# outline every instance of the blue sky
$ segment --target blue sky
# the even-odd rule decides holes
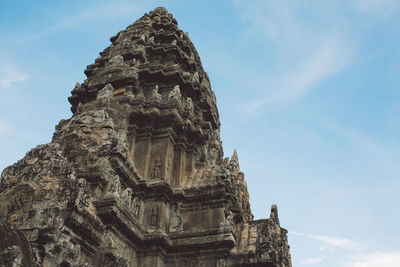
[[[286,0],[154,1],[0,1],[0,170],[22,158],[27,151],[37,145],[49,142],[57,122],[71,116],[67,99],[76,82],[82,82],[85,78],[83,71],[109,43],[109,38],[155,7],[163,5],[177,18],[180,28],[188,32],[200,55],[216,95],[222,124],[221,135],[226,156],[231,156],[233,149],[237,148],[242,171],[246,174],[252,209],[256,218],[268,218],[270,205],[275,202],[278,206],[281,224],[289,230],[289,239],[294,266],[396,267],[400,261],[400,138],[400,89],[400,0],[316,0],[290,1]]]

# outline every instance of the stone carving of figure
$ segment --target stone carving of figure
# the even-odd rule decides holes
[[[17,192],[19,191],[15,192],[14,200],[13,201],[12,206],[12,210],[19,210],[23,205],[23,200],[22,200],[24,197],[24,192]]]
[[[158,207],[152,207],[149,219],[149,226],[151,227],[155,227],[155,229],[158,225]]]
[[[89,191],[89,186],[85,178],[81,178],[77,180],[77,196],[75,201],[75,205],[79,208],[77,209],[84,209],[88,207],[89,205],[90,196]]]
[[[140,207],[140,199],[136,197],[137,198],[134,198],[132,202],[133,214],[137,217],[139,217]]]
[[[124,62],[123,56],[121,55],[117,55],[113,57],[108,61],[112,64],[113,63],[120,63]]]
[[[170,227],[170,231],[173,232],[182,231],[183,229],[183,218],[181,215],[179,207],[179,204],[174,207],[174,211],[172,215],[171,214]]]
[[[41,218],[42,218],[41,224],[42,228],[43,226],[47,226],[51,225],[54,221],[55,216],[56,218],[56,213],[54,208],[46,208],[41,212],[42,214]]]
[[[208,80],[207,81],[206,77],[203,77],[203,78],[200,85],[201,88],[210,88]]]
[[[272,206],[271,204],[271,208],[270,219],[275,222],[279,225],[279,221],[278,212],[277,205],[273,204]]]
[[[197,73],[196,71],[192,78],[192,83],[197,84],[201,83],[200,82],[198,71]]]
[[[168,177],[171,177],[173,168],[173,159],[171,155],[169,157],[168,155],[167,161],[166,174],[170,176],[166,176]]]
[[[226,226],[232,225],[234,223],[233,219],[233,215],[231,210],[225,210],[225,221],[220,224],[222,224]]]
[[[151,97],[152,99],[157,101],[161,100],[162,97],[160,93],[159,95],[158,88],[158,84],[156,84],[152,91],[152,95]]]
[[[77,112],[80,113],[83,111],[83,105],[80,101],[77,107]]]
[[[68,242],[65,246],[65,257],[70,260],[74,263],[78,263],[80,258],[81,253],[81,249],[79,244],[73,244],[72,242]]]
[[[143,93],[142,89],[138,88],[136,94],[135,98],[138,100],[144,100],[145,98],[144,94]]]
[[[41,189],[41,191],[39,193],[40,198],[48,200],[52,198],[54,192],[53,191],[52,184],[50,183],[45,183]]]
[[[220,259],[218,260],[217,261],[217,267],[226,267],[227,266],[226,263],[225,259]]]
[[[7,223],[11,226],[15,225],[19,223],[20,216],[17,214],[13,214],[11,215],[10,215],[7,221]]]
[[[274,258],[274,254],[270,247],[268,243],[260,243],[258,249],[259,257],[262,259],[267,259],[272,260]]]
[[[127,188],[123,191],[121,195],[121,199],[125,204],[128,208],[130,208],[132,204],[132,189],[128,187],[129,188]]]
[[[175,85],[175,86],[169,93],[168,97],[168,101],[174,102],[180,100],[182,96],[181,94],[180,87],[179,85]]]
[[[109,252],[105,252],[107,253],[104,253],[102,261],[100,266],[105,267],[128,267],[128,260],[126,260],[126,259],[113,254],[114,253]]]
[[[121,257],[116,253],[115,253],[117,248],[115,246],[113,241],[110,236],[105,237],[103,241],[98,250],[96,254],[94,259],[93,266],[112,267],[128,267],[129,263],[127,259]]]
[[[108,189],[107,194],[112,195],[118,195],[121,189],[120,180],[118,175],[116,174],[112,174],[112,176],[108,186]]]
[[[161,17],[158,15],[157,15],[153,17],[153,21],[157,22],[158,23],[162,22],[161,21]]]
[[[20,247],[21,246],[15,245],[7,247],[1,252],[0,253],[0,265],[3,266],[22,266],[23,257],[24,257]]]
[[[26,186],[20,187],[15,191],[13,199],[11,205],[11,210],[18,210],[25,207],[26,208],[30,208],[34,200],[34,189],[30,188],[28,185],[24,185]]]
[[[81,87],[80,83],[78,82],[76,82],[74,89],[71,91],[75,93],[79,91]]]
[[[232,156],[229,162],[229,166],[228,167],[231,171],[238,170],[240,169],[239,165],[239,161],[237,151],[235,148]]]
[[[113,87],[109,82],[104,88],[97,92],[97,95],[96,99],[98,99],[108,97],[113,95],[114,89]]]
[[[186,100],[185,108],[190,112],[193,112],[194,111],[194,107],[192,99],[191,99],[189,96]]]
[[[167,162],[166,171],[168,174],[171,169],[171,162],[168,157]]]
[[[152,37],[149,38],[149,42],[152,44],[155,44],[155,40],[153,35]]]
[[[68,179],[64,181],[63,181],[58,191],[56,191],[56,196],[58,200],[62,202],[63,201],[67,200],[72,203],[75,199],[74,200],[75,186],[75,180],[72,180]]]
[[[155,159],[153,163],[153,165],[150,177],[152,179],[157,179],[161,178],[161,161],[157,159]]]

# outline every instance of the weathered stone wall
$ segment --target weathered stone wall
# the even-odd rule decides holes
[[[0,263],[5,266],[208,266],[291,266],[286,230],[280,227],[276,207],[273,206],[270,219],[253,221],[244,174],[240,170],[236,150],[231,158],[224,159],[219,133],[220,125],[215,96],[197,53],[187,34],[178,29],[176,20],[163,8],[156,8],[110,39],[112,43],[85,71],[87,78],[82,84],[77,83],[69,99],[73,115],[70,119],[59,121],[51,143],[33,148],[23,159],[2,171],[0,185]]]

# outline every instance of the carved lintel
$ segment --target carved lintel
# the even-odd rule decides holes
[[[137,185],[139,183],[139,179],[138,174],[134,171],[132,166],[129,166],[127,162],[117,155],[113,155],[111,159],[111,164],[114,169],[120,176],[127,186],[133,187]]]
[[[105,224],[109,224],[113,225],[127,236],[132,238],[136,240],[142,240],[145,230],[131,212],[127,210],[124,206],[117,198],[112,197],[108,197],[101,200],[93,202],[96,208],[98,216],[102,219]]]

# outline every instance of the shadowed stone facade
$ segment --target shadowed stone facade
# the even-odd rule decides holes
[[[269,219],[253,220],[244,174],[240,170],[236,150],[231,158],[224,158],[220,136],[220,124],[215,97],[198,55],[187,34],[181,31],[172,15],[164,8],[156,8],[110,39],[112,43],[85,71],[87,78],[82,84],[77,83],[69,99],[73,116],[58,123],[51,143],[37,146],[22,159],[2,172],[0,183],[0,266],[132,266],[161,267],[184,266],[193,267],[270,266],[291,267],[286,229],[280,227],[277,209],[273,204]]]

